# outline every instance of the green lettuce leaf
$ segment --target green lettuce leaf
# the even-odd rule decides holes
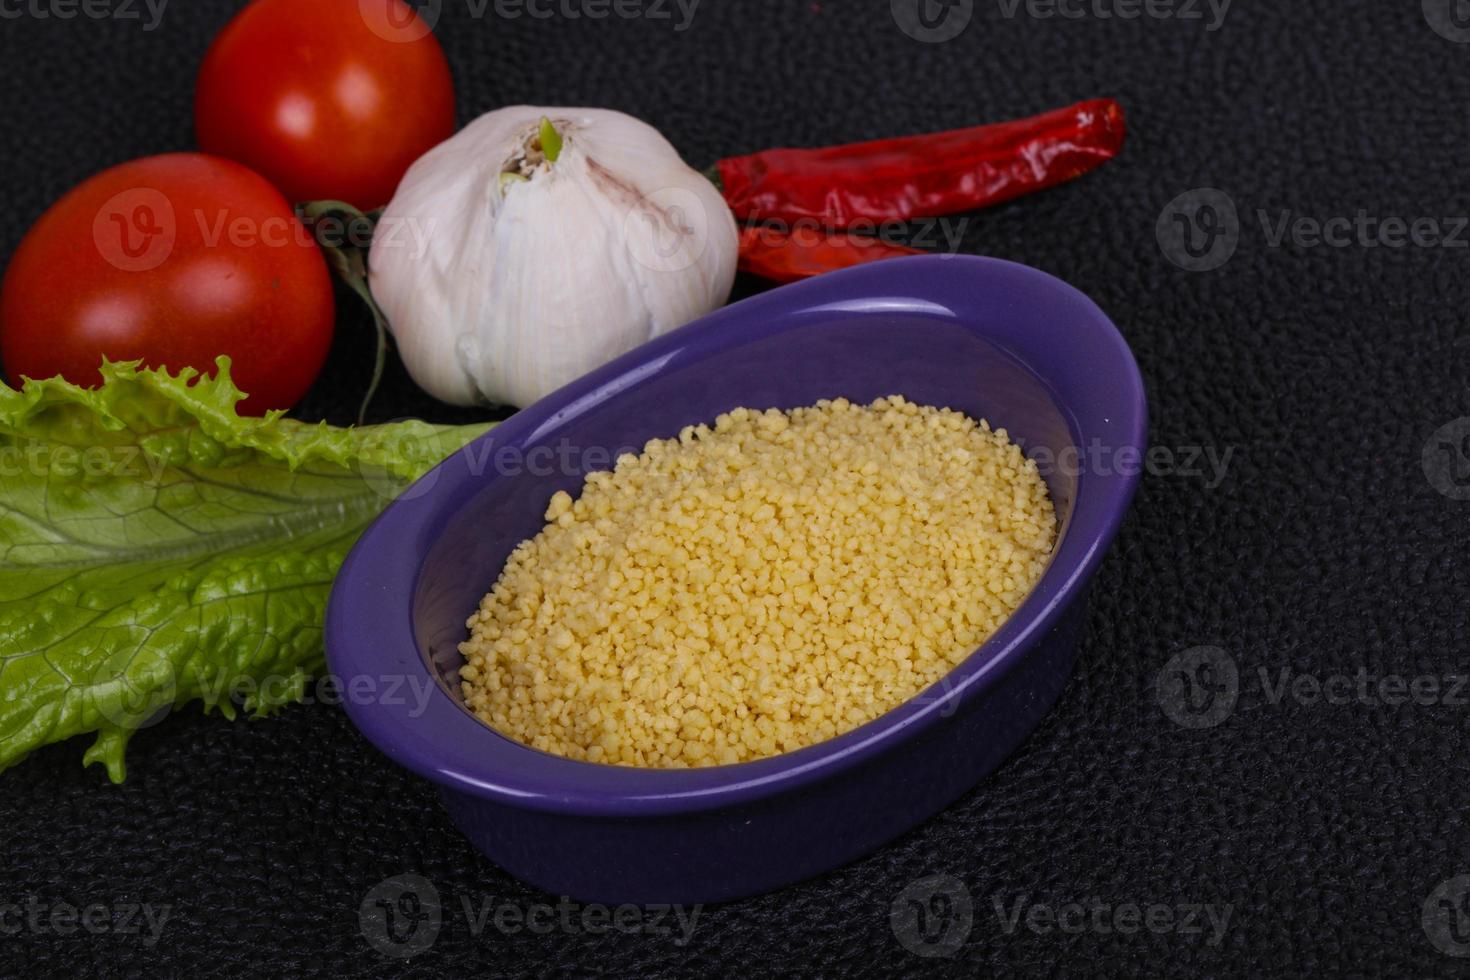
[[[404,486],[489,426],[443,427],[414,421],[345,429],[273,416],[242,419],[233,408],[242,396],[229,379],[227,358],[213,376],[140,370],[136,363],[106,365],[102,387],[84,390],[58,379],[27,383],[19,392],[0,384],[0,771],[44,745],[86,732],[98,735],[82,762],[103,764],[114,782],[125,779],[124,750],[133,731],[196,699],[233,719],[236,697],[257,717],[301,697],[306,683],[323,665],[322,622],[330,584],[345,555],[366,525]]]

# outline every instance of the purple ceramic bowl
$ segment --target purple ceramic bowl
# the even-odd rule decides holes
[[[651,342],[525,409],[440,465],[393,503],[359,540],[336,580],[325,625],[329,668],[338,677],[402,678],[433,689],[426,706],[412,698],[346,699],[350,718],[389,758],[438,784],[449,814],[477,848],[516,876],[556,894],[605,903],[716,901],[769,890],[854,860],[934,814],[995,769],[1048,712],[1072,671],[1087,589],[1133,495],[1145,442],[1146,402],[1136,363],[1117,329],[1089,298],[1046,273],[1004,261],[958,256],[892,260],[824,276],[737,303]],[[836,739],[770,759],[696,770],[648,770],[571,761],[522,746],[493,731],[464,709],[456,678],[466,621],[516,545],[541,529],[547,500],[558,489],[576,494],[586,472],[607,467],[611,455],[739,406],[794,408],[839,395],[860,403],[895,392],[919,403],[950,407],[1005,427],[1043,466],[1062,526],[1056,553],[1032,594],[996,634],[931,690],[877,719]]]

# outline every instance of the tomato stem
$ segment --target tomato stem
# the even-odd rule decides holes
[[[373,318],[377,335],[374,367],[371,379],[358,411],[357,424],[364,425],[369,406],[376,393],[385,369],[388,346],[388,324],[385,316],[372,295],[368,281],[368,257],[374,229],[382,209],[364,212],[347,203],[333,200],[304,202],[297,206],[297,212],[303,222],[313,233],[334,273],[365,302]]]

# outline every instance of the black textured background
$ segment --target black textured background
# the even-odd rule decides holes
[[[1079,182],[972,217],[962,248],[1040,266],[1092,294],[1130,340],[1149,386],[1154,445],[1233,452],[1223,483],[1182,472],[1150,474],[1099,580],[1076,675],[1052,715],[1006,766],[946,812],[861,862],[774,894],[703,910],[692,939],[569,932],[471,935],[460,902],[530,904],[546,900],[475,854],[449,825],[427,785],[386,763],[332,706],[296,706],[270,721],[234,724],[187,709],[134,738],[125,786],[79,766],[84,740],[51,747],[0,777],[0,901],[170,905],[173,915],[154,947],[138,936],[0,933],[0,972],[11,975],[456,974],[1071,973],[1418,976],[1463,973],[1467,965],[1432,944],[1421,917],[1437,884],[1470,871],[1466,705],[1271,703],[1257,673],[1448,675],[1470,670],[1469,504],[1436,491],[1420,459],[1438,427],[1470,414],[1470,250],[1271,245],[1256,213],[1449,219],[1469,213],[1470,47],[1436,33],[1418,0],[1236,1],[1218,31],[1199,20],[1005,17],[1000,0],[976,0],[969,28],[948,43],[918,43],[897,28],[888,0],[704,0],[686,32],[669,20],[473,19],[466,0],[445,0],[438,32],[454,68],[462,118],[515,102],[612,106],[653,122],[695,163],[775,144],[815,145],[1013,117],[1103,94],[1125,102],[1131,131],[1124,156]],[[127,20],[0,17],[5,96],[0,109],[0,255],[7,255],[48,202],[91,173],[126,158],[190,147],[192,77],[207,41],[239,3],[173,0],[156,31]],[[995,904],[1230,904],[1229,927],[1218,946],[1200,935],[1006,932]],[[407,965],[380,957],[361,932],[358,906],[378,882],[407,871],[429,878],[447,906],[437,944]],[[1238,251],[1216,271],[1186,272],[1166,259],[1154,227],[1169,200],[1202,185],[1228,193],[1242,217]],[[1161,709],[1154,682],[1169,659],[1199,645],[1219,646],[1239,668],[1239,704],[1214,728],[1178,727]],[[961,880],[973,898],[973,924],[954,958],[922,958],[890,927],[890,905],[911,882],[937,873]],[[344,314],[331,364],[299,414],[349,422],[368,359],[365,322]],[[395,368],[377,415],[469,418],[434,406]]]

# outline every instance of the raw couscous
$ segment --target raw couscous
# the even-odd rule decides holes
[[[787,412],[738,409],[619,458],[613,471],[588,474],[578,499],[560,491],[551,498],[543,531],[517,547],[469,623],[461,678],[467,705],[492,728],[529,746],[579,760],[646,767],[681,767],[736,763],[794,750],[851,730],[911,698],[960,663],[1016,609],[1041,574],[1055,542],[1057,520],[1043,479],[1005,432],[954,411],[917,405],[895,395],[865,406],[838,399]]]

